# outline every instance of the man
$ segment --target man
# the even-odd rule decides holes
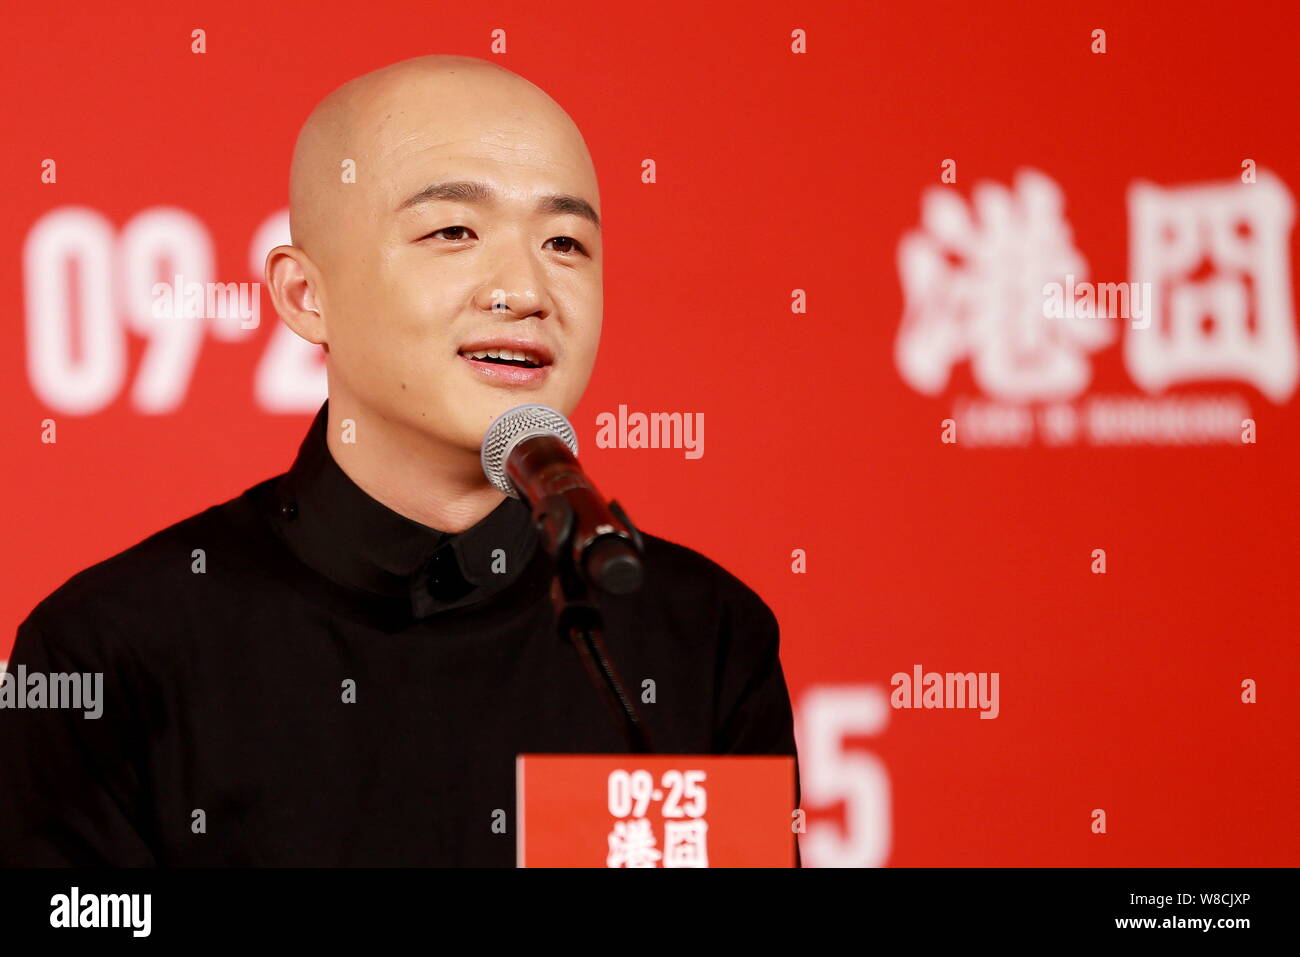
[[[20,627],[9,670],[104,674],[102,718],[65,710],[0,710],[0,863],[146,865],[513,865],[514,758],[519,752],[608,753],[627,746],[572,646],[556,637],[548,588],[554,569],[522,502],[496,491],[482,473],[478,450],[489,423],[511,406],[538,401],[570,415],[586,387],[596,355],[602,319],[602,253],[597,182],[585,144],[570,118],[540,89],[500,67],[467,57],[437,56],[405,61],[346,83],[320,103],[301,130],[290,169],[292,245],[273,249],[265,265],[268,289],[283,322],[326,352],[329,392],[291,468],[78,574],[38,605]],[[634,595],[602,601],[608,651],[631,688],[653,680],[656,700],[639,708],[658,753],[795,753],[790,705],[778,656],[778,624],[768,607],[739,580],[692,550],[646,535],[646,585]]]

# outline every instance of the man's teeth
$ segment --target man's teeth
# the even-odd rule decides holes
[[[482,360],[488,358],[529,362],[540,365],[540,360],[533,355],[521,351],[505,349],[492,349],[488,350],[465,351],[462,354],[469,358]]]

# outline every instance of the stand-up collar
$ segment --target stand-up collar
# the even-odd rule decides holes
[[[509,497],[475,525],[458,534],[433,529],[393,511],[358,487],[336,463],[327,446],[328,400],[320,407],[290,470],[277,482],[272,519],[289,546],[305,563],[338,584],[372,594],[393,598],[408,597],[413,617],[424,618],[437,612],[474,604],[502,590],[516,579],[530,560],[539,542],[528,507],[520,500]]]

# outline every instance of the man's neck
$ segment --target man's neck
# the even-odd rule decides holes
[[[368,495],[406,518],[440,531],[458,533],[476,524],[501,503],[506,496],[486,481],[478,455],[442,445],[399,424],[395,427],[381,418],[338,407],[331,396],[327,427],[327,446],[332,457],[345,474]],[[350,417],[354,422],[351,439],[346,441],[341,422]]]

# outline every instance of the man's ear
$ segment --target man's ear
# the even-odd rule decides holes
[[[319,293],[319,272],[303,250],[293,245],[280,245],[268,252],[265,268],[265,281],[274,306],[281,319],[300,337],[315,344],[325,344],[328,338]]]

